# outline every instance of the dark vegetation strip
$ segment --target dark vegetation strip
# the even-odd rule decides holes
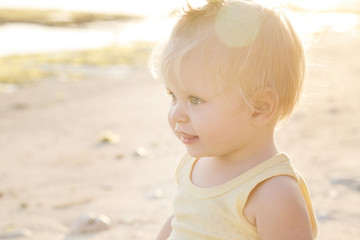
[[[94,67],[130,65],[135,66],[142,67],[146,66],[151,48],[155,45],[152,43],[139,43],[129,46],[111,46],[97,49],[89,50],[66,52],[53,53],[35,54],[28,54],[9,56],[0,58],[0,83],[11,84],[27,84],[59,75],[61,67],[72,66],[90,66]]]
[[[68,27],[69,26],[80,26],[89,23],[97,21],[123,21],[136,20],[142,18],[138,16],[133,16],[121,14],[103,14],[99,13],[79,12],[56,10],[20,9],[10,9],[0,8],[0,24],[11,23],[27,23],[38,24],[48,26]]]

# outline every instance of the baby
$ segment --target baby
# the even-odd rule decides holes
[[[315,239],[317,232],[317,223],[306,184],[285,153],[277,148],[274,138],[275,126],[290,115],[300,96],[303,83],[305,59],[302,44],[285,14],[280,8],[268,8],[254,1],[209,1],[205,6],[198,8],[189,7],[177,22],[168,41],[153,56],[153,69],[157,77],[163,80],[171,100],[168,117],[170,125],[176,136],[185,146],[187,152],[179,163],[175,173],[178,189],[174,202],[173,213],[165,223],[156,239],[181,240],[235,240],[243,239],[296,240]]]

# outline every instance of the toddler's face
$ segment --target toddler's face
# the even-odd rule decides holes
[[[247,147],[251,137],[251,127],[249,113],[244,103],[239,102],[239,100],[234,94],[231,88],[216,82],[214,78],[202,63],[199,54],[193,53],[184,59],[181,70],[181,79],[171,76],[165,82],[168,92],[171,98],[171,103],[168,116],[169,123],[176,136],[185,144],[188,154],[194,157],[202,157],[209,156],[228,157],[232,154]]]

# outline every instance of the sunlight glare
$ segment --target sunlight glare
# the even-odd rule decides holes
[[[289,4],[308,10],[319,11],[324,11],[334,9],[338,6],[339,2],[338,0],[315,0],[317,1],[311,0],[304,0],[300,1],[296,0],[287,0],[286,2]]]

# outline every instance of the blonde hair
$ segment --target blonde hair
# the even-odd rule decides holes
[[[201,52],[205,64],[209,66],[216,79],[232,87],[241,98],[252,108],[261,111],[261,95],[270,89],[277,95],[279,102],[277,108],[276,120],[281,120],[289,116],[300,97],[303,83],[305,67],[305,59],[302,44],[282,8],[268,8],[252,1],[211,1],[204,6],[199,8],[193,8],[189,5],[174,27],[171,35],[167,42],[157,49],[152,56],[152,72],[159,78],[166,79],[171,72],[179,76],[182,62],[185,56],[196,50]]]

